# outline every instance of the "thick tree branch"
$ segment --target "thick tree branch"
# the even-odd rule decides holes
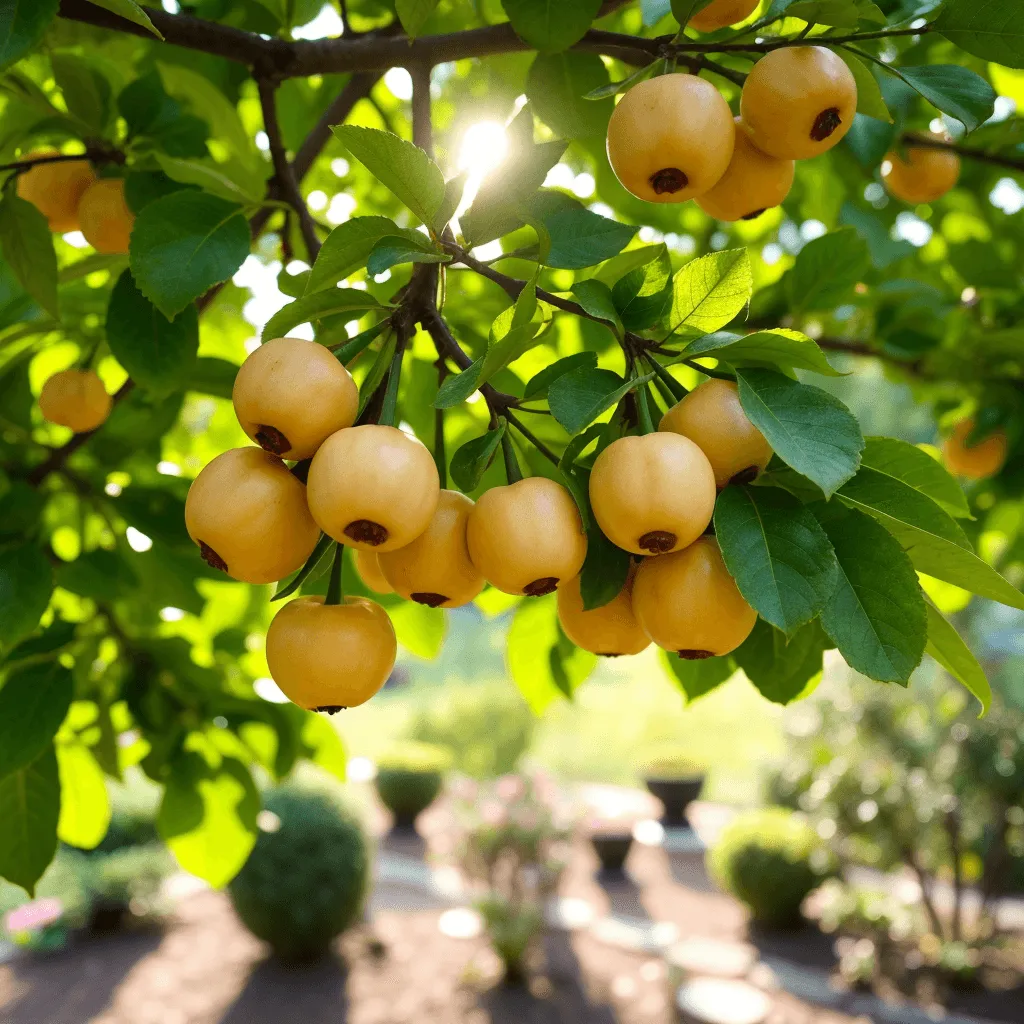
[[[412,106],[412,130],[414,143],[426,152],[429,156],[433,157],[433,136],[431,118],[431,67],[425,64],[413,65],[409,70],[413,85]]]
[[[950,151],[968,159],[988,164],[1024,174],[1024,158],[1016,158],[989,152],[954,142],[911,132],[901,135],[901,142],[906,146]]]
[[[259,79],[257,84],[264,124],[275,173],[271,188],[293,208],[299,220],[300,228],[306,246],[309,264],[313,263],[319,253],[321,244],[317,233],[316,226],[298,186],[295,173],[288,159],[276,110],[275,86],[267,79]]]

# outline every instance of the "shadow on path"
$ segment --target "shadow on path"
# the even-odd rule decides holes
[[[312,965],[293,967],[268,958],[256,964],[240,994],[221,1019],[220,1024],[282,1024],[293,1021],[305,1024],[345,1024],[349,1019],[349,1002],[346,990],[348,973],[345,963],[333,954]]]
[[[136,964],[158,948],[163,938],[162,932],[137,932],[84,937],[64,951],[47,955],[26,955],[0,968],[0,1021],[4,1024],[82,1024],[100,1014],[110,1003],[116,989]],[[12,997],[4,1002],[5,992],[10,992]]]
[[[479,1006],[487,1013],[488,1024],[618,1024],[618,1018],[613,1008],[605,1004],[594,1004],[586,992],[579,961],[572,946],[570,932],[555,930],[544,935],[544,948],[546,959],[545,973],[552,986],[551,994],[543,997],[534,995],[525,988],[499,985],[480,996]]]

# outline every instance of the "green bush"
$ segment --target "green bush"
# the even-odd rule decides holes
[[[137,846],[126,846],[109,853],[102,853],[80,858],[78,870],[91,905],[92,920],[97,923],[102,917],[113,923],[117,916],[129,913],[140,918],[155,916],[161,911],[160,895],[164,881],[173,873],[175,866],[173,858],[164,846],[155,843]]]
[[[96,848],[96,853],[110,853],[126,848],[147,846],[161,843],[156,823],[161,791],[156,785],[132,781],[123,787],[111,787],[111,818],[105,837]]]
[[[333,939],[357,920],[362,908],[369,876],[369,855],[362,827],[352,812],[324,792],[289,785],[266,793],[257,842],[245,865],[228,887],[236,912],[252,933],[270,944],[276,956],[287,961],[308,963],[326,954]]]
[[[394,745],[388,753],[378,761],[375,783],[380,799],[395,816],[396,823],[409,824],[436,799],[441,789],[445,775],[451,764],[451,755],[447,748],[411,741]]]
[[[474,684],[448,688],[437,696],[431,696],[429,704],[419,711],[407,732],[410,739],[444,747],[451,751],[454,768],[461,773],[480,779],[494,778],[513,771],[531,741],[535,720],[523,698],[513,688],[503,683]]]
[[[640,764],[641,775],[645,778],[665,780],[686,780],[698,778],[705,774],[706,766],[692,755],[687,748],[672,744],[663,744],[651,749]]]
[[[801,920],[801,905],[805,897],[831,874],[831,861],[816,833],[804,819],[781,808],[770,808],[739,816],[725,828],[709,857],[710,870],[719,885],[747,905],[755,922],[771,927],[783,928],[797,926]]]

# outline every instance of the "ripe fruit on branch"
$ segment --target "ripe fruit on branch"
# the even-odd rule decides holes
[[[558,616],[563,630],[576,647],[607,657],[638,654],[649,646],[650,640],[633,613],[631,599],[632,578],[618,595],[605,605],[589,610],[584,610],[580,578],[575,577],[558,588],[557,596]]]
[[[695,200],[708,215],[722,221],[752,220],[772,207],[780,205],[789,193],[794,179],[795,165],[792,160],[785,160],[767,155],[753,144],[740,118],[736,118],[736,137],[732,158],[723,176],[713,188]]]
[[[380,553],[378,557],[380,569],[390,588],[404,598],[433,607],[459,607],[473,600],[484,587],[484,578],[471,560],[466,538],[467,523],[474,507],[474,501],[457,491],[441,489],[435,513],[425,531],[409,544],[396,550]]]
[[[749,421],[740,403],[737,385],[731,381],[711,379],[700,385],[667,412],[661,419],[658,430],[683,435],[697,444],[709,461],[714,472],[716,486],[721,489],[734,479],[738,482],[751,482],[766,467],[772,456],[772,449],[758,429]]]
[[[960,170],[960,160],[957,154],[947,150],[918,146],[907,146],[905,161],[896,151],[888,152],[882,164],[881,173],[886,188],[895,197],[909,203],[916,204],[932,202],[949,192],[957,183]]]
[[[337,430],[322,444],[313,458],[307,480],[307,495],[310,511],[322,530],[335,539],[349,546],[385,552],[407,545],[427,528],[437,506],[440,487],[437,468],[428,449],[395,427],[371,424]]]
[[[806,159],[824,152],[836,145],[850,128],[857,107],[857,87],[852,74],[842,58],[829,49],[818,46],[793,46],[772,50],[757,62],[746,79],[740,98],[740,113],[755,146],[770,155],[782,159]]]
[[[99,179],[87,188],[81,198],[78,209],[80,229],[85,238],[98,252],[112,254],[127,254],[129,250],[129,241],[135,217],[126,203],[124,192],[124,181],[120,179]]]
[[[610,163],[620,183],[637,198],[656,203],[680,203],[707,192],[723,175],[732,156],[735,133],[732,114],[725,100],[711,83],[689,74],[669,74],[645,81],[635,86],[624,95],[611,115],[607,132],[607,151]]]
[[[24,172],[17,178],[17,194],[23,199],[33,204],[47,219],[51,232],[64,233],[79,230],[78,208],[82,195],[95,180],[95,175],[89,162],[84,159],[80,161],[67,161],[39,164]],[[58,155],[55,149],[41,149],[28,154],[22,159],[29,160]]]
[[[742,644],[754,627],[757,615],[744,599],[725,565],[715,537],[703,536],[687,548],[658,558],[645,559],[638,570],[633,587],[633,610],[642,627],[657,645],[690,661],[727,654]]]
[[[387,594],[395,592],[391,586],[384,577],[380,567],[379,558],[375,551],[359,549],[355,553],[355,567],[358,575],[364,584],[371,590],[379,594]]]
[[[690,17],[688,26],[702,33],[707,33],[743,21],[758,7],[758,0],[713,0],[708,6]]]
[[[387,612],[376,602],[363,597],[347,597],[339,604],[326,605],[321,596],[304,596],[291,601],[278,612],[267,631],[266,656],[272,678],[293,703],[310,710],[333,712],[362,704],[379,691],[392,671],[397,653],[396,635]]]
[[[590,478],[589,491],[594,514],[604,534],[617,546],[634,554],[657,555],[685,548],[704,532],[712,517],[716,495],[714,472],[706,457],[692,440],[673,433],[654,433],[620,438],[603,450],[594,463]]]
[[[943,462],[951,473],[973,480],[980,480],[997,474],[1006,462],[1008,440],[1005,431],[997,429],[974,445],[968,445],[968,438],[975,428],[974,419],[967,418],[958,422],[953,431],[945,440],[942,447]]]
[[[325,347],[314,342],[295,338],[278,338],[266,342],[248,356],[238,371],[232,393],[233,405],[240,424],[248,436],[266,450],[283,458],[301,460],[311,457],[328,436],[355,423],[358,407],[358,390],[349,372]]]
[[[95,430],[105,422],[111,412],[112,400],[98,375],[93,370],[69,369],[53,374],[44,384],[39,397],[39,405],[43,416],[47,421],[71,428],[76,434]]]
[[[307,507],[305,487],[288,469],[280,459],[255,447],[243,447],[226,451],[211,461],[193,481],[186,498],[185,519],[189,535],[199,545],[204,561],[238,580],[256,584],[263,584],[279,580],[300,568],[312,552],[319,537],[319,530]]]
[[[544,477],[532,477],[486,491],[477,502],[469,517],[466,536],[472,562],[490,584],[508,594],[538,596],[549,593],[578,574],[586,557],[587,543],[582,520],[573,498],[565,487]]]

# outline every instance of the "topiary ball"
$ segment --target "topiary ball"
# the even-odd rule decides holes
[[[375,782],[379,798],[393,814],[397,827],[412,827],[416,817],[434,801],[440,792],[445,774],[450,767],[451,755],[445,748],[410,741],[395,745],[390,752],[379,760]]]
[[[723,830],[718,843],[709,854],[709,867],[717,883],[748,907],[755,922],[770,927],[789,929],[801,923],[801,905],[805,897],[834,871],[831,859],[812,827],[801,817],[781,808],[769,808],[739,816]]]
[[[311,962],[327,954],[333,939],[358,920],[368,886],[369,855],[362,827],[352,812],[324,793],[296,787],[287,787],[267,792],[257,841],[245,865],[228,887],[237,915],[253,934],[270,944],[276,957],[289,962]]]

